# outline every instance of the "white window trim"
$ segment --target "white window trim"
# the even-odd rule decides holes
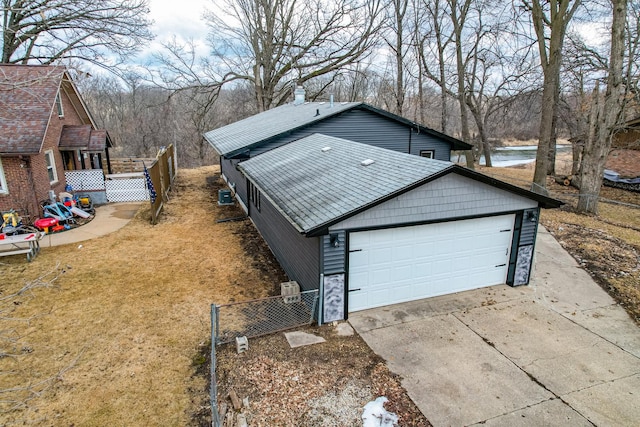
[[[54,179],[49,181],[50,184],[54,184],[58,183],[58,177],[56,167],[55,158],[53,150],[48,150],[44,152],[45,156],[45,162],[47,169],[47,174],[49,177],[49,167],[53,171],[53,175]],[[49,166],[49,162],[47,162],[47,158],[51,159],[50,160],[50,164]]]
[[[435,150],[420,150],[420,156],[423,157],[433,159],[435,159]],[[429,154],[430,155],[425,155],[425,154]]]
[[[1,159],[0,160],[0,194],[6,194],[8,193],[8,189],[4,172]]]
[[[59,119],[60,118],[64,117],[64,110],[60,93],[60,91],[57,92],[57,93],[55,102],[58,115]]]

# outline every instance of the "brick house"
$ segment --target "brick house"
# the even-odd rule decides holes
[[[2,64],[0,68],[0,211],[15,209],[34,218],[40,215],[40,202],[49,198],[50,190],[57,194],[64,191],[66,183],[65,170],[96,169],[109,168],[108,148],[112,146],[108,133],[97,128],[71,77],[63,66],[16,65]]]

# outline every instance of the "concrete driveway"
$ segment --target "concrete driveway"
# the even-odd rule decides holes
[[[458,426],[480,424],[491,426],[528,426],[551,425],[574,426],[637,426],[640,422],[640,330],[627,315],[560,246],[542,226],[538,234],[535,268],[530,286],[515,288],[500,286],[354,313],[348,320],[374,351],[387,360],[389,368],[403,378],[402,383],[415,403],[434,426]]]

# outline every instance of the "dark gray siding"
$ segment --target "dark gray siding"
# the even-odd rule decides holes
[[[221,171],[227,179],[229,186],[235,185],[236,196],[240,198],[246,207],[247,204],[247,197],[246,178],[235,168],[239,161],[234,159],[228,160],[230,159],[221,158],[220,163],[221,167]]]
[[[307,238],[301,235],[273,206],[265,197],[261,195],[259,212],[255,206],[250,205],[251,217],[255,225],[290,279],[297,281],[303,290],[318,289],[320,280],[319,273],[320,256],[319,252],[320,248],[318,238]]]
[[[539,214],[539,208],[537,209],[530,209],[524,211],[523,220],[519,242],[519,246],[532,245],[535,243]],[[530,215],[534,215],[533,217]]]
[[[353,109],[305,128],[277,138],[273,142],[251,149],[251,157],[314,133],[320,133],[405,153],[419,155],[421,150],[434,150],[436,159],[450,161],[450,144],[433,136],[418,132],[408,126],[366,110],[358,109]]]
[[[322,236],[323,252],[323,273],[326,275],[340,273],[344,273],[346,269],[345,264],[346,237],[345,232],[343,230],[330,233],[338,235],[338,246],[336,247],[331,245],[331,236],[329,235]]]

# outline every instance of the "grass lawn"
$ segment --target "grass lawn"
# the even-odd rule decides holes
[[[148,208],[144,205],[130,224],[112,234],[76,245],[44,248],[34,262],[27,263],[23,255],[1,259],[0,307],[1,323],[0,387],[1,391],[0,425],[28,424],[102,426],[110,425],[143,426],[153,425],[182,426],[192,423],[192,415],[208,402],[206,377],[193,375],[200,351],[208,345],[210,304],[268,296],[274,290],[274,281],[269,272],[257,267],[253,257],[246,256],[242,238],[230,238],[246,226],[241,222],[215,223],[216,218],[238,215],[237,207],[216,207],[216,195],[208,189],[207,178],[218,172],[216,167],[182,170],[160,224],[150,226]],[[11,298],[25,283],[31,283],[31,289]]]

